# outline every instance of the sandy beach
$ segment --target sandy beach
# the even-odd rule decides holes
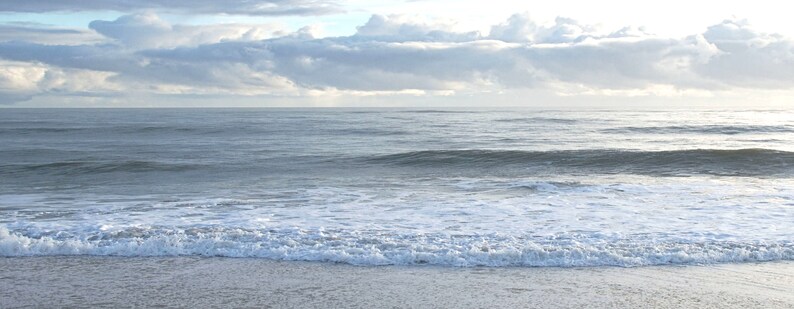
[[[186,257],[164,258],[80,257],[0,258],[0,308],[38,307],[218,307],[322,308],[341,307],[366,308],[373,307],[406,308],[429,307],[470,308],[505,307],[569,308],[580,307],[603,308],[621,307],[670,308],[691,307],[708,308],[791,308],[794,304],[794,262],[694,266],[662,266],[629,268],[607,267],[577,268],[471,268],[404,266],[362,267],[339,264],[300,262],[280,262],[261,259],[207,258]]]

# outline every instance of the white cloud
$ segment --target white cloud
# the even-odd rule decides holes
[[[405,42],[403,41],[460,42],[475,40],[480,38],[480,34],[476,31],[459,33],[452,30],[455,25],[429,22],[418,18],[404,15],[394,15],[386,16],[377,14],[371,16],[367,23],[358,27],[355,36],[368,39],[368,40]]]
[[[528,14],[513,14],[506,22],[492,26],[489,34],[489,38],[508,42],[530,42],[534,41],[534,36],[537,32],[539,28],[529,17]]]
[[[34,96],[43,94],[84,95],[104,95],[114,93],[124,89],[108,80],[112,75],[112,73],[75,69],[66,69],[56,68],[43,64],[6,61],[0,61],[0,104],[9,104],[30,99]]]
[[[94,21],[90,27],[107,38],[102,42],[71,45],[13,41],[0,43],[0,58],[8,60],[0,65],[4,73],[3,93],[6,101],[25,99],[40,93],[89,93],[96,90],[66,77],[63,83],[48,84],[35,78],[39,67],[68,77],[91,73],[93,80],[114,87],[101,87],[105,92],[142,93],[295,96],[313,96],[319,93],[356,96],[397,94],[426,95],[465,93],[491,93],[519,89],[540,89],[560,95],[641,96],[681,96],[704,97],[715,91],[731,91],[736,88],[759,89],[789,89],[794,87],[794,43],[786,37],[754,31],[743,21],[726,21],[708,28],[705,32],[682,38],[670,38],[651,35],[641,28],[628,27],[604,32],[571,19],[558,18],[551,24],[538,24],[523,14],[514,15],[505,22],[493,26],[488,34],[454,31],[454,24],[431,22],[411,17],[374,15],[352,36],[317,38],[317,28],[307,27],[293,33],[272,37],[277,28],[265,25],[214,25],[194,26],[171,24],[150,13],[124,16],[113,21]],[[21,62],[30,64],[28,69],[20,71]]]
[[[138,14],[122,16],[113,21],[94,21],[89,24],[89,28],[109,38],[117,40],[128,47],[137,49],[168,48],[183,46],[193,46],[201,44],[216,43],[223,41],[241,41],[260,40],[272,37],[274,33],[284,32],[284,29],[276,25],[217,24],[200,26],[180,25],[172,25],[150,12]]]

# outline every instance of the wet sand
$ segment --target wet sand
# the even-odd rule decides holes
[[[576,308],[580,307],[603,308],[675,308],[686,307],[709,308],[794,308],[794,262],[697,266],[667,266],[628,268],[607,267],[585,268],[468,268],[404,266],[362,267],[337,264],[301,262],[278,262],[259,259],[205,258],[183,257],[175,258],[70,257],[27,257],[23,258],[0,258],[0,308],[37,307],[201,307],[333,308],[410,307],[485,308],[496,307]]]

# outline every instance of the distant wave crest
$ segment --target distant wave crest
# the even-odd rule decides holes
[[[605,129],[601,132],[623,134],[630,133],[651,134],[719,134],[730,135],[752,133],[790,133],[794,132],[794,127],[782,125],[726,125],[686,125],[684,126],[631,126]]]
[[[590,172],[676,175],[681,174],[705,174],[742,176],[785,175],[794,173],[794,152],[790,152],[768,149],[748,149],[728,150],[706,149],[659,151],[595,150],[533,151],[503,150],[472,150],[438,150],[416,151],[376,156],[364,159],[367,163],[403,166],[411,166],[431,168],[438,167],[452,167],[471,168],[484,167],[569,168],[582,169]]]
[[[159,162],[135,160],[105,161],[76,160],[74,161],[62,161],[46,163],[15,164],[9,165],[0,165],[0,175],[5,173],[12,174],[19,172],[34,172],[64,175],[98,174],[120,172],[141,172],[164,171],[172,172],[177,171],[183,171],[195,169],[198,165],[190,164],[164,163]]]

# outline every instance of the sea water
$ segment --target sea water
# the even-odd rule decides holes
[[[85,255],[132,256],[215,256],[337,262],[364,265],[539,266],[626,266],[794,260],[794,111],[778,110],[710,111],[568,111],[509,109],[436,110],[414,109],[90,109],[63,110],[0,109],[0,256]]]

